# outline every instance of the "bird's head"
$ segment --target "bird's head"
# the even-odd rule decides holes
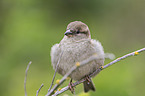
[[[77,40],[86,39],[90,38],[90,32],[88,26],[84,23],[80,21],[75,21],[70,23],[69,23],[67,27],[66,32],[64,33],[67,37],[68,38],[72,38]]]

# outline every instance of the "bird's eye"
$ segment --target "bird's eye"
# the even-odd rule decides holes
[[[81,32],[79,30],[75,33],[79,34]]]

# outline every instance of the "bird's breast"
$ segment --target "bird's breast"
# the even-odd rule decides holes
[[[65,43],[67,44],[63,44],[61,45],[61,49],[63,52],[63,56],[62,54],[61,60],[59,66],[62,70],[63,69],[62,73],[61,74],[63,75],[67,73],[65,72],[67,72],[74,66],[76,62],[80,62],[86,59],[91,56],[95,53],[95,51],[90,42],[82,42],[80,43],[73,43],[69,44]]]
[[[62,47],[63,52],[64,50],[63,57],[65,61],[71,60],[69,61],[73,63],[80,61],[79,62],[84,59],[91,55],[93,55],[93,54],[95,51],[92,47],[90,43],[88,42],[80,42],[82,43],[77,43],[67,44],[63,46]]]

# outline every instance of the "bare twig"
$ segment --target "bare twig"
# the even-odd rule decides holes
[[[60,62],[63,52],[64,51],[62,51],[59,57],[56,67],[55,72],[53,76],[52,82],[49,89],[48,88],[48,93],[50,91],[53,85],[56,74],[58,66]]]
[[[25,75],[24,86],[25,96],[27,96],[26,86],[27,74],[27,73],[29,69],[30,64],[31,66],[32,61],[30,61],[27,66],[25,73]]]
[[[43,86],[45,85],[41,84],[40,88],[37,90],[36,96],[38,96],[38,94]]]
[[[91,61],[96,59],[99,58],[97,55],[94,55],[85,60],[79,63],[80,62],[76,63],[76,65],[71,68],[63,77],[59,82],[59,84],[57,84],[45,95],[48,96],[49,96],[53,94],[54,90],[56,90],[66,79],[72,72],[81,66],[85,65],[86,64]]]
[[[102,70],[112,65],[117,62],[119,62],[119,61],[131,56],[137,55],[141,52],[145,51],[145,48],[143,48],[141,49],[136,51],[125,55],[119,58],[118,58],[111,62],[103,66],[102,66],[94,72],[88,76],[90,76],[90,77],[94,75],[92,74],[96,74],[97,72],[97,74]],[[56,96],[68,90],[69,88],[69,86],[67,86],[61,89],[62,90],[58,90],[51,96]],[[77,81],[71,85],[73,85],[73,87],[79,84],[84,82],[86,80],[84,79],[79,80],[81,81]],[[64,75],[63,79],[65,77]],[[45,95],[48,96],[50,95]],[[68,71],[68,73],[69,73],[69,72]]]
[[[130,56],[139,55],[137,54],[143,51],[145,51],[145,48],[141,48],[143,49],[140,49],[136,51],[125,55],[121,57],[116,59],[108,64],[107,63],[104,67],[103,65],[103,69],[104,69],[117,62]]]

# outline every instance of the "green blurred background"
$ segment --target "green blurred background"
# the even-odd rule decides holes
[[[35,96],[36,92],[39,88],[43,82],[44,86],[38,96],[44,96],[47,92],[54,73],[54,71],[51,65],[50,56],[50,50],[52,46],[60,41],[63,37],[67,24],[75,20],[79,20],[85,23],[89,26],[91,33],[93,39],[97,39],[101,42],[104,47],[105,52],[113,53],[118,57],[143,47],[145,46],[145,0],[1,0],[0,3],[0,96],[24,96],[24,90],[23,85],[26,67],[29,61],[33,62],[28,72],[27,86],[27,90],[28,96]],[[93,79],[96,87],[96,92],[90,92],[89,95],[92,96],[145,96],[145,52],[136,56],[128,58],[106,69]],[[76,87],[76,94],[80,94],[83,90],[82,85]],[[68,91],[62,95],[66,94],[70,95],[72,94]],[[105,64],[109,63],[112,60],[106,60]],[[61,79],[61,75],[57,75],[57,79]],[[64,85],[65,87],[68,83],[68,80]]]

